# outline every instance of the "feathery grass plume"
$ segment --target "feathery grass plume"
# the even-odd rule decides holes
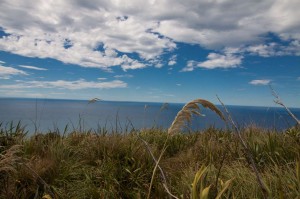
[[[208,108],[215,112],[221,119],[225,121],[225,119],[222,113],[215,105],[208,101],[203,99],[196,99],[192,101],[187,103],[177,114],[172,124],[168,130],[168,133],[172,135],[180,131],[183,126],[186,122],[190,122],[192,117],[192,114],[198,115],[202,115],[200,112],[200,108],[198,104],[201,104],[204,108]]]

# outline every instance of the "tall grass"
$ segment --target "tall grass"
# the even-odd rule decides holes
[[[73,132],[64,136],[54,133],[40,134],[29,137],[11,135],[11,130],[1,128],[1,139],[10,137],[12,141],[1,143],[0,175],[0,198],[40,198],[46,195],[52,198],[145,198],[148,193],[154,166],[152,158],[137,135],[148,143],[155,157],[159,157],[165,141],[168,135],[166,131],[153,129],[125,134],[98,134],[94,132]],[[217,129],[212,127],[200,132],[196,132],[188,134],[175,134],[167,139],[167,147],[159,164],[165,173],[168,186],[171,192],[179,198],[191,198],[193,191],[193,182],[200,167],[206,165],[206,171],[197,183],[202,184],[203,188],[210,187],[207,198],[215,198],[223,189],[226,182],[230,182],[220,198],[263,198],[254,174],[249,166],[249,160],[243,156],[245,152],[238,139],[229,131]],[[297,198],[300,194],[299,166],[300,152],[300,146],[298,142],[290,132],[275,132],[253,127],[242,128],[242,135],[250,148],[263,179],[270,190],[270,198]],[[155,175],[151,191],[151,198],[168,198],[169,194],[165,190],[161,182],[160,175]]]
[[[211,127],[199,132],[184,133],[180,134],[182,126],[189,122],[192,114],[200,115],[199,104],[214,111],[223,119],[223,114],[212,104],[205,100],[198,99],[187,104],[177,115],[171,127],[167,130],[153,128],[151,129],[134,130],[123,132],[119,129],[117,123],[114,133],[109,133],[104,127],[96,130],[75,129],[67,134],[67,125],[64,132],[54,131],[28,136],[24,127],[19,123],[15,124],[11,123],[6,125],[0,124],[0,198],[67,198],[173,198],[254,198],[261,198],[265,197],[257,180],[257,177],[250,166],[252,162],[245,153],[250,153],[260,175],[268,190],[267,197],[272,198],[300,198],[300,144],[299,139],[300,129],[295,127],[282,132],[278,132],[251,126],[239,130],[239,138],[229,129],[219,129]],[[245,143],[241,143],[241,137]]]

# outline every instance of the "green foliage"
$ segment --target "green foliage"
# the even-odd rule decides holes
[[[44,197],[63,198],[146,198],[150,186],[152,174],[155,164],[142,142],[138,139],[137,134],[148,143],[155,157],[159,158],[167,137],[167,132],[159,129],[153,129],[123,134],[96,133],[92,131],[82,132],[75,131],[71,133],[62,135],[56,132],[26,136],[26,132],[20,124],[8,125],[1,124],[0,129],[1,135],[0,158],[0,198],[40,198]],[[221,130],[212,127],[200,132],[196,132],[188,134],[175,134],[167,139],[167,147],[159,164],[165,172],[168,185],[171,192],[180,198],[234,198],[263,198],[253,171],[244,155],[244,151],[237,137],[229,131]],[[249,127],[242,130],[242,135],[249,146],[257,164],[264,181],[269,188],[271,198],[297,198],[300,194],[300,169],[299,162],[300,146],[294,134],[286,132],[274,132],[254,127]],[[151,191],[151,198],[169,198],[161,182],[159,172],[155,174]],[[98,132],[106,132],[104,128]]]
[[[19,143],[26,135],[27,133],[27,131],[25,131],[25,127],[21,125],[21,122],[19,122],[16,124],[15,124],[12,122],[4,124],[5,123],[0,123],[0,152],[2,152],[12,146]]]
[[[216,185],[212,184],[209,184],[208,176],[209,172],[210,172],[209,167],[205,167],[202,165],[201,167],[195,175],[192,185],[191,194],[191,198],[194,199],[206,199],[211,198],[220,199],[229,188],[233,179],[228,180],[225,182],[222,181],[224,180],[218,179],[217,178],[218,182],[217,187],[213,187]],[[211,187],[215,188],[215,190],[212,190]],[[221,188],[219,190],[219,192],[217,188]],[[213,193],[211,192],[216,191]]]
[[[194,181],[193,181],[192,185],[191,198],[194,199],[207,199],[208,197],[210,186],[206,186],[205,188],[205,182],[204,177],[205,179],[205,174],[208,168],[203,166],[201,166],[201,167],[195,175]]]

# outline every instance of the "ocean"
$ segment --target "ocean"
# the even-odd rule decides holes
[[[174,103],[170,103],[162,110],[163,103],[131,102],[103,101],[98,101],[94,103],[88,103],[88,101],[78,100],[31,99],[22,99],[18,98],[10,99],[2,98],[0,101],[0,123],[2,123],[2,127],[8,126],[12,122],[16,123],[20,122],[25,127],[29,134],[36,132],[34,131],[43,132],[56,131],[63,132],[67,124],[68,126],[67,132],[77,129],[78,130],[94,130],[106,128],[109,131],[128,132],[132,129],[151,128],[155,127],[167,129],[171,124],[177,113],[185,104]],[[241,127],[252,125],[265,128],[274,129],[280,131],[295,125],[295,122],[282,107],[264,107],[242,106],[227,106],[235,122]],[[212,111],[204,108],[200,112],[206,116],[194,117],[189,128],[191,130],[201,130],[213,126],[219,128],[226,128],[226,124]],[[300,119],[300,108],[291,108],[291,111]],[[220,110],[224,112],[222,106],[217,106]]]

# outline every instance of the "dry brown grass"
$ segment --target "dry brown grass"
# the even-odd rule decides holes
[[[20,156],[21,149],[21,145],[14,145],[9,148],[4,151],[5,152],[0,153],[0,184],[2,185],[0,189],[0,197],[7,198],[14,198],[15,192],[12,187],[13,187],[15,175],[16,177],[18,173],[17,165],[23,160]]]
[[[20,161],[20,156],[16,155],[21,152],[20,151],[21,145],[14,145],[8,149],[2,154],[0,154],[0,176],[4,175],[8,173],[16,173],[15,165]]]

